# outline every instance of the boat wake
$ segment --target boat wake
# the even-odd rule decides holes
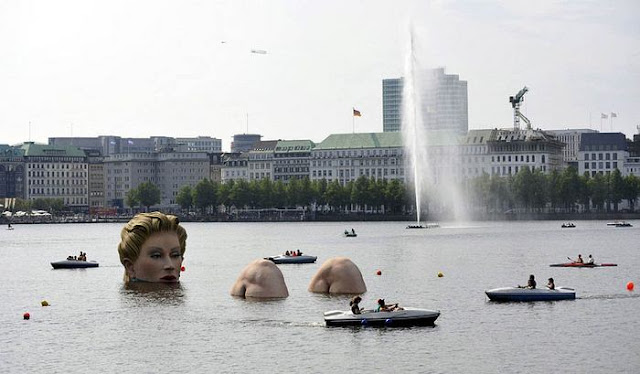
[[[600,295],[593,295],[587,296],[577,297],[577,299],[590,300],[588,299],[597,300],[605,300],[620,299],[639,298],[640,294],[632,293],[634,294],[622,294]]]

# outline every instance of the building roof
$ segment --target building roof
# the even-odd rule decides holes
[[[251,150],[251,152],[273,152],[276,147],[278,140],[271,140],[267,141],[257,141],[253,146]]]
[[[26,142],[18,148],[24,149],[24,153],[26,157],[43,157],[47,156],[68,157],[86,157],[85,153],[80,149],[76,147],[72,146],[55,146],[42,144],[38,144],[30,142]]]
[[[385,132],[381,133],[360,133],[338,134],[331,134],[314,148],[314,150],[352,149],[367,148],[379,148],[402,147],[402,134],[399,132]]]
[[[315,144],[309,140],[279,140],[275,148],[275,153],[283,153],[296,152],[309,151],[313,148]]]
[[[607,147],[614,150],[627,150],[627,144],[625,134],[619,132],[617,133],[585,133],[581,134],[580,146],[579,151],[592,150],[597,150],[592,147],[596,146],[601,150],[606,150]]]

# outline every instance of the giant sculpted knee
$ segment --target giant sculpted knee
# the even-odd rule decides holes
[[[263,259],[259,259],[250,263],[244,268],[231,289],[230,294],[233,296],[257,298],[285,298],[289,296],[288,290],[282,273],[278,267],[271,261]]]
[[[321,267],[312,278],[308,290],[317,293],[346,294],[360,294],[366,292],[366,286],[359,268],[349,259],[345,257],[336,257],[325,261]]]

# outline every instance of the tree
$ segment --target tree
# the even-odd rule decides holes
[[[624,178],[624,189],[623,198],[628,200],[631,212],[634,212],[635,208],[635,203],[640,193],[640,181],[635,175],[631,174]]]
[[[400,212],[405,201],[405,189],[401,182],[397,179],[393,179],[387,184],[387,188],[385,192],[385,200],[388,201],[390,211],[394,214],[396,214]]]
[[[618,205],[623,198],[625,185],[619,169],[615,169],[609,176],[608,196],[607,198],[608,202],[613,204],[613,209],[616,213],[618,210]]]
[[[138,191],[138,198],[141,205],[146,207],[147,211],[150,206],[161,203],[161,192],[159,188],[154,184],[149,181],[140,184],[137,189]]]
[[[369,191],[369,179],[364,176],[359,176],[356,180],[353,186],[350,197],[351,203],[355,204],[364,212],[366,204],[370,200]]]
[[[127,192],[125,196],[125,204],[131,208],[133,208],[139,205],[140,204],[139,191],[137,188],[133,188],[128,191]]]
[[[184,186],[180,189],[176,198],[176,202],[180,205],[182,209],[186,210],[190,209],[193,205],[193,189],[191,186],[187,185],[185,186]]]
[[[193,190],[193,203],[204,215],[209,208],[215,208],[217,205],[217,186],[211,180],[207,179],[203,179],[198,182]],[[212,210],[215,212],[215,209]]]

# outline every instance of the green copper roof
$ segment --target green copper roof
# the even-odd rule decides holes
[[[320,143],[313,149],[317,150],[344,149],[373,148],[396,147],[394,148],[402,147],[402,135],[398,132],[386,132],[382,133],[362,133],[340,134],[332,134]]]
[[[276,153],[299,152],[309,151],[313,148],[314,144],[311,140],[278,140],[275,150]]]
[[[42,144],[38,144],[32,143],[27,142],[19,147],[24,150],[26,157],[42,157],[47,156],[70,157],[85,157],[85,152],[76,147],[72,146],[54,146]]]
[[[341,134],[332,134],[314,148],[314,150],[349,149],[370,148],[399,148],[403,146],[403,136],[401,132],[384,132],[380,133],[363,133]],[[430,146],[446,146],[459,144],[460,136],[454,132],[442,131],[431,131],[426,134],[426,144]]]

